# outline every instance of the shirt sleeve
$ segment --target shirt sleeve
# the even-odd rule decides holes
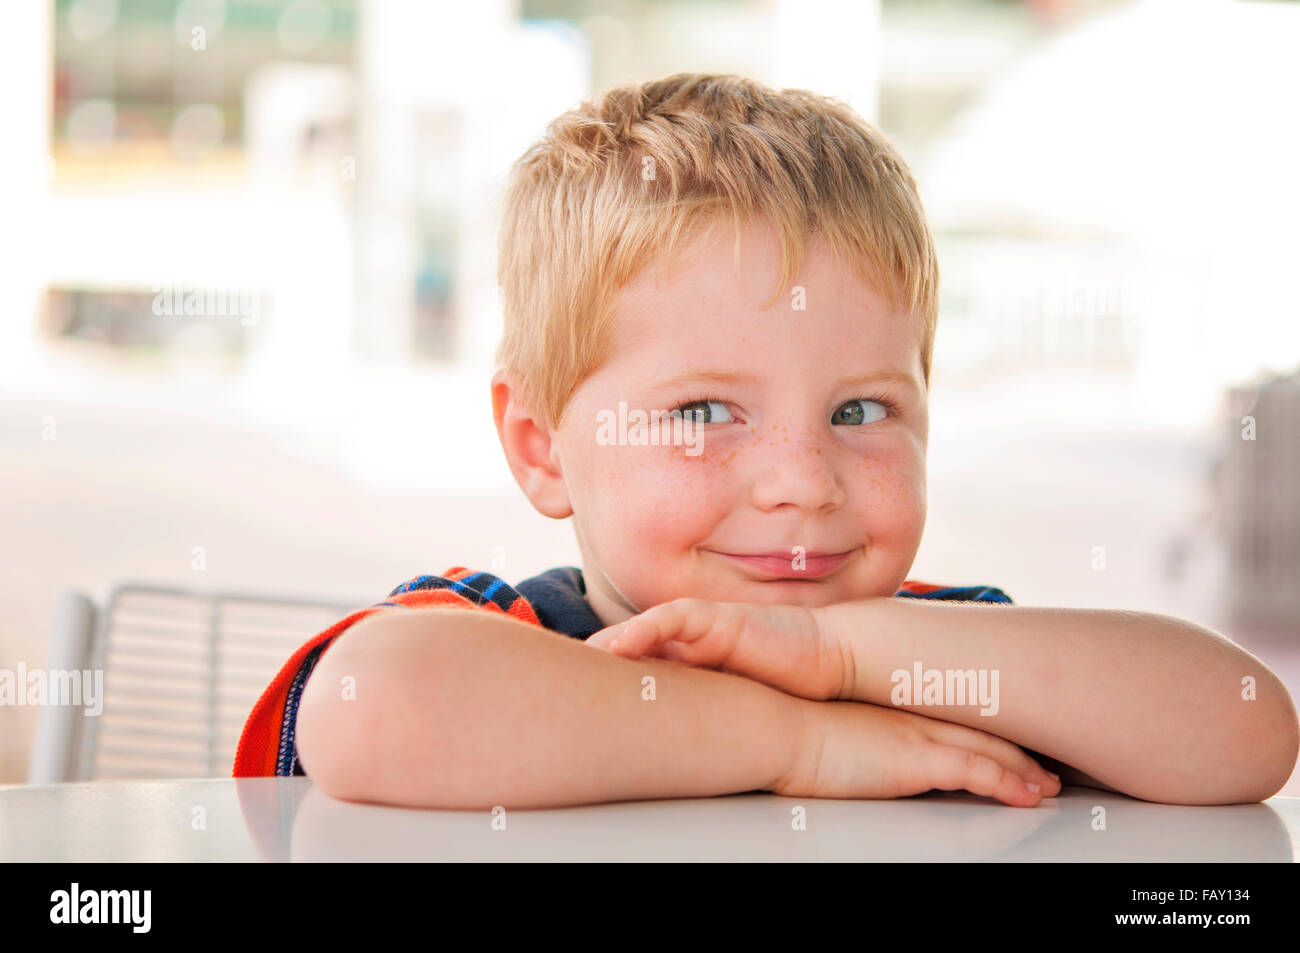
[[[309,639],[287,660],[254,705],[241,732],[233,767],[233,777],[252,777],[305,775],[297,756],[295,737],[297,711],[303,688],[314,667],[334,639],[362,619],[378,612],[400,609],[455,608],[499,613],[535,625],[542,625],[529,601],[495,575],[455,566],[438,575],[419,575],[398,585],[385,600],[351,614]]]
[[[903,583],[895,596],[910,598],[933,599],[952,601],[991,602],[1012,604],[1012,599],[1000,588],[982,585],[958,587],[933,584],[919,581],[910,580]]]

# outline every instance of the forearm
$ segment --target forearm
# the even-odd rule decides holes
[[[965,705],[923,703],[918,685],[905,709],[988,731],[1075,768],[1117,790],[1149,800],[1195,804],[1259,800],[1278,791],[1294,767],[1297,747],[1296,710],[1283,684],[1261,661],[1213,632],[1172,617],[1136,612],[928,602],[891,598],[821,608],[825,623],[850,646],[851,698],[883,705],[894,705],[894,672],[922,670],[984,671],[990,685],[996,672],[996,713],[968,698]],[[1243,700],[1243,677],[1254,677],[1256,700]]]
[[[340,636],[318,663],[305,689],[298,716],[297,744],[304,769],[330,794],[346,799],[438,808],[534,808],[645,798],[709,796],[770,787],[792,762],[802,727],[801,705],[811,704],[745,678],[654,659],[630,661],[516,620],[480,612],[450,609],[384,613],[365,619]],[[338,688],[346,675],[355,678],[356,700],[345,700]],[[647,697],[646,675],[653,678],[653,700]]]

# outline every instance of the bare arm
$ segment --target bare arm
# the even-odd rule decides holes
[[[1040,753],[1067,768],[1062,780],[1107,788],[1147,800],[1188,804],[1233,803],[1262,800],[1277,792],[1291,775],[1300,741],[1295,706],[1281,681],[1257,658],[1216,633],[1177,618],[1142,612],[961,604],[885,598],[819,608],[833,640],[847,647],[849,699],[891,705],[892,672],[913,669],[997,670],[1000,696],[996,714],[982,715],[978,706],[900,705],[918,713],[982,729]],[[1243,698],[1243,677],[1254,677],[1255,701]]]
[[[322,657],[305,686],[297,718],[297,745],[304,769],[327,793],[344,799],[436,808],[535,808],[643,798],[709,796],[772,787],[794,761],[801,736],[804,701],[745,678],[654,659],[624,660],[563,636],[502,616],[458,608],[385,612],[366,618],[343,633]],[[346,676],[355,678],[356,700],[344,700],[341,687]],[[643,700],[643,677],[654,677],[654,700]]]

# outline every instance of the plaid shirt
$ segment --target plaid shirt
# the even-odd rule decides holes
[[[473,571],[457,565],[440,575],[420,575],[397,586],[386,600],[355,612],[309,639],[288,659],[254,706],[244,726],[235,756],[233,777],[306,775],[298,759],[295,738],[296,716],[304,685],[320,657],[336,637],[360,620],[376,612],[394,608],[454,607],[498,613],[572,637],[584,640],[605,626],[587,603],[581,570],[574,567],[555,568],[512,587],[491,573]],[[989,586],[949,587],[908,580],[897,593],[897,597],[1007,603],[1012,601],[1002,590]]]

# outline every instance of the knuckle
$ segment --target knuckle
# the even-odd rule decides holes
[[[1000,769],[996,762],[979,752],[972,749],[967,749],[965,757],[965,766],[970,775],[996,775]]]

